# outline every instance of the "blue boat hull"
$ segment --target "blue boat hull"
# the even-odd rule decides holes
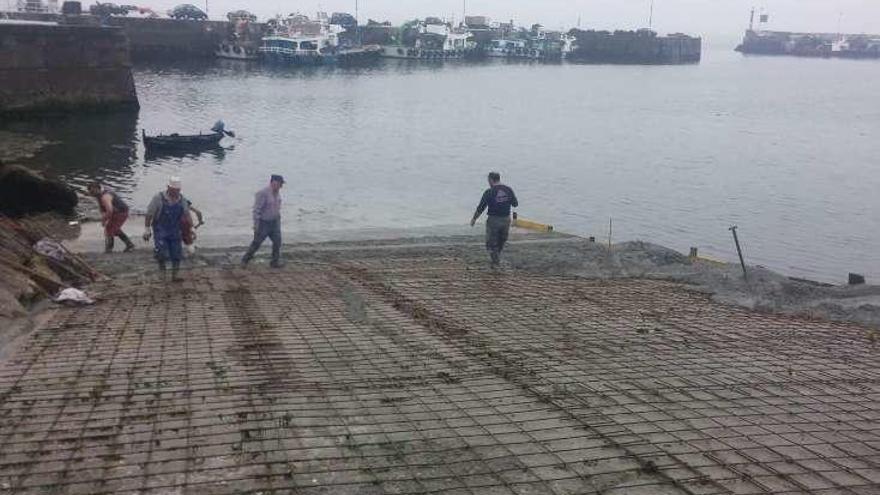
[[[334,55],[320,54],[322,55],[311,55],[287,54],[271,52],[265,53],[265,52],[260,54],[264,61],[274,64],[296,66],[310,66],[331,65],[338,62],[338,57]]]

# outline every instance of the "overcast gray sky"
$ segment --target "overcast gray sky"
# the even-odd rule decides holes
[[[654,0],[654,28],[662,33],[681,32],[711,37],[715,35],[739,36],[747,25],[749,13],[752,6],[770,15],[769,29],[836,32],[839,26],[844,33],[880,33],[880,0]],[[606,29],[647,27],[651,0],[467,0],[467,13],[474,15],[486,15],[495,20],[515,20],[518,24],[527,25],[537,22],[554,29],[574,27],[581,15],[581,27]],[[432,15],[460,19],[464,5],[463,0],[358,0],[361,22],[369,18],[399,23],[407,19]],[[207,0],[211,18],[221,18],[229,10],[248,9],[262,18],[299,11],[311,16],[318,10],[354,12],[355,0]],[[206,0],[110,0],[119,3],[132,3],[164,11],[180,3],[191,2],[204,9]],[[15,0],[5,0],[6,4],[13,5]],[[92,4],[92,0],[83,0],[84,5]]]
[[[880,0],[654,0],[654,27],[661,32],[683,32],[706,35],[719,34],[740,34],[747,24],[750,7],[755,6],[771,16],[768,27],[782,30],[837,31],[839,19],[843,32],[880,32]],[[538,22],[552,28],[574,27],[580,14],[583,27],[612,28],[633,28],[647,26],[650,0],[467,0],[468,14],[488,15],[495,20],[513,19],[524,25]],[[432,15],[460,18],[463,8],[463,0],[358,0],[360,17],[397,22],[410,18]],[[208,0],[211,17],[218,17],[230,10],[242,8],[252,11],[262,18],[279,13],[286,14],[297,10],[312,16],[319,9],[327,11],[354,11],[355,0]],[[137,0],[132,2],[165,10],[184,1],[192,1],[203,8],[205,0]]]

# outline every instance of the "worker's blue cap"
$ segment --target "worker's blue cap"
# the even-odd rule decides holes
[[[285,182],[284,178],[280,175],[271,175],[270,181],[275,182],[285,183]]]

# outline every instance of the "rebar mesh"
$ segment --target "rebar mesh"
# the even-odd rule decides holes
[[[0,493],[372,493],[551,494],[880,493],[880,360],[865,328],[756,313],[712,303],[707,296],[673,283],[642,280],[588,280],[513,272],[499,274],[474,269],[457,260],[434,257],[376,258],[325,265],[294,265],[279,271],[206,268],[193,271],[186,283],[166,289],[157,284],[116,281],[99,288],[105,300],[96,306],[62,309],[0,365]]]

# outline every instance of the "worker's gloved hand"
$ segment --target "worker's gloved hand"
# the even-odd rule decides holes
[[[147,229],[143,234],[143,236],[142,236],[144,241],[147,242],[151,239],[152,235],[152,234],[151,230]]]

